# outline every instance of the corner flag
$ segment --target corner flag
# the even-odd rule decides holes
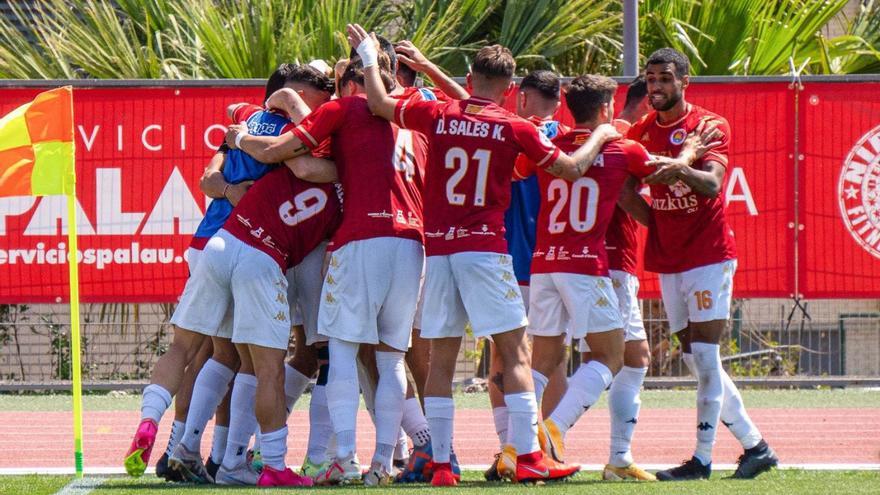
[[[80,336],[79,292],[75,206],[76,202],[75,157],[72,87],[66,86],[38,94],[33,101],[19,107],[0,119],[0,197],[23,196],[67,195],[68,217],[69,273],[72,372],[75,468],[77,477],[81,478],[83,474],[81,359]]]

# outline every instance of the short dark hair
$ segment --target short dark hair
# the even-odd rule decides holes
[[[533,89],[539,92],[546,99],[554,101],[559,101],[560,97],[560,86],[561,88],[560,78],[554,72],[547,70],[537,70],[531,72],[523,78],[520,84],[520,90],[529,89]]]
[[[489,79],[503,78],[508,79],[512,78],[515,71],[516,65],[514,57],[509,49],[499,44],[495,44],[484,47],[478,51],[471,65],[472,72],[479,74]]]
[[[381,50],[387,54],[390,62],[390,70],[395,76],[399,67],[397,55],[393,45],[387,38],[377,35],[376,37],[379,43]],[[349,59],[352,59],[358,56],[355,46],[349,51]]]
[[[340,88],[344,87],[351,81],[363,86],[365,82],[364,70],[362,61],[359,56],[354,56],[348,63],[339,81]],[[395,87],[395,83],[389,69],[390,65],[389,57],[380,51],[378,59],[378,64],[382,81],[386,91],[390,91]]]
[[[627,89],[626,98],[624,108],[639,104],[647,95],[647,87],[645,79],[643,75],[640,75],[633,80],[629,85]]]
[[[335,90],[334,81],[314,67],[302,64],[293,64],[285,63],[280,65],[269,78],[267,82],[265,99],[289,83],[296,83],[307,84],[317,90],[327,92],[332,94]]]
[[[656,64],[674,64],[675,68],[675,74],[679,79],[689,74],[690,64],[688,57],[684,54],[672,48],[666,47],[657,50],[650,55],[646,62],[646,66]]]
[[[594,75],[582,75],[571,81],[565,96],[567,105],[576,122],[586,122],[595,119],[598,115],[601,106],[611,101],[617,89],[617,83],[612,79],[604,76]]]
[[[398,65],[397,71],[397,75],[398,79],[402,81],[405,86],[414,86],[418,75],[418,72],[414,70],[410,67],[404,63]]]

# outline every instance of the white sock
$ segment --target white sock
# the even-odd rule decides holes
[[[692,353],[682,353],[682,360],[686,366],[691,375],[697,378],[698,374],[697,373],[693,355]]]
[[[177,445],[180,441],[183,434],[185,430],[185,422],[175,420],[173,422],[167,447],[166,448],[165,454],[169,456],[172,454]]]
[[[404,408],[401,423],[402,428],[409,437],[413,440],[413,444],[417,447],[427,444],[430,440],[430,429],[426,418],[418,398],[408,398],[404,403]]]
[[[519,455],[528,454],[539,450],[537,434],[538,414],[537,403],[534,392],[522,392],[504,395],[504,399],[509,413],[509,443],[513,445]]]
[[[694,456],[698,458],[705,466],[711,463],[713,446],[714,446],[724,394],[721,374],[720,345],[700,342],[691,342],[691,348],[698,377],[697,400],[697,442]]]
[[[608,367],[596,360],[581,365],[569,381],[567,390],[557,407],[549,417],[559,428],[564,435],[577,421],[599,398],[601,394],[611,383],[613,375]]]
[[[307,387],[310,382],[310,378],[306,376],[288,364],[285,364],[285,382],[284,386],[285,392],[285,403],[287,414],[289,415],[295,404]]]
[[[376,363],[379,375],[375,396],[376,430],[376,453],[373,461],[381,462],[390,472],[394,448],[398,442],[404,403],[406,399],[406,373],[405,369],[404,352],[392,352],[376,351]],[[386,446],[391,447],[389,452]]]
[[[536,400],[538,405],[540,406],[542,402],[544,392],[549,380],[546,376],[534,369],[532,369],[531,372],[534,384],[535,394]]]
[[[614,377],[609,391],[608,398],[611,421],[610,454],[609,463],[617,467],[626,467],[633,463],[631,444],[634,430],[637,423],[641,403],[639,393],[648,369],[623,366],[619,373]]]
[[[399,428],[398,437],[394,450],[393,455],[393,459],[395,462],[399,460],[405,460],[407,457],[407,453],[409,449],[408,437],[406,433],[402,427]]]
[[[508,410],[506,406],[493,408],[493,418],[497,435],[502,449],[507,443],[507,437],[509,418]]]
[[[254,407],[257,385],[257,378],[250,374],[238,373],[234,380],[230,404],[230,423],[227,438],[227,447],[223,456],[222,465],[228,469],[232,469],[246,461],[247,457],[247,447],[258,426],[254,411]]]
[[[277,470],[284,470],[286,467],[285,459],[287,451],[287,444],[288,428],[285,426],[277,430],[262,434],[261,452],[263,464]]]
[[[218,465],[222,463],[222,460],[226,450],[229,427],[227,426],[223,426],[215,425],[213,432],[212,445],[210,457],[213,462]]]
[[[722,368],[721,373],[722,382],[724,390],[724,394],[720,418],[722,422],[740,442],[744,449],[749,449],[754,447],[762,440],[762,435],[750,418],[746,410],[741,396],[735,384],[726,372]]]
[[[235,374],[233,370],[210,358],[199,372],[194,384],[189,410],[186,421],[186,428],[181,442],[188,451],[195,453],[199,452],[203,433],[209,421],[214,415],[217,408],[227,394],[229,385]]]
[[[309,422],[310,426],[307,450],[307,457],[309,461],[317,464],[321,464],[327,460],[326,453],[328,449],[330,438],[333,434],[333,427],[327,404],[326,386],[322,385],[316,385],[313,389],[310,403],[309,414]]]
[[[144,388],[142,398],[141,413],[141,420],[149,419],[158,424],[161,420],[161,417],[171,404],[172,400],[171,394],[163,386],[156,384],[151,384]]]
[[[425,413],[432,436],[432,442],[433,460],[437,463],[449,463],[450,454],[452,447],[453,435],[454,403],[453,399],[448,397],[425,397]]]
[[[330,364],[328,380],[326,387],[327,402],[337,441],[336,457],[341,460],[356,451],[356,430],[357,412],[359,404],[359,388],[356,362],[359,344],[331,338],[329,343],[330,351]]]

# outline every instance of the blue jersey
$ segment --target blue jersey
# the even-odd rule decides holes
[[[512,182],[512,187],[509,207],[505,213],[505,226],[509,252],[512,256],[515,275],[519,284],[528,285],[530,278],[530,267],[535,244],[537,218],[540,206],[540,194],[538,184],[537,175],[533,175],[524,180]],[[561,134],[559,121],[548,121],[538,122],[534,119],[530,119],[548,139],[553,139]]]
[[[246,121],[249,134],[260,136],[278,136],[293,126],[289,120],[280,114],[264,110],[254,105],[241,105],[233,112],[233,122]],[[259,162],[243,151],[230,149],[226,155],[222,172],[224,178],[227,183],[236,184],[250,180],[257,180],[267,173],[274,166]],[[193,247],[200,247],[221,228],[231,214],[233,206],[226,198],[215,198],[210,203],[202,220],[197,229],[192,243]]]

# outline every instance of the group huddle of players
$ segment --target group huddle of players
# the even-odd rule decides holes
[[[332,70],[324,64],[282,65],[267,81],[265,106],[234,104],[227,109],[234,123],[199,184],[212,201],[188,251],[190,275],[173,318],[174,337],[143,393],[142,418],[124,462],[128,473],[139,477],[146,469],[161,418],[176,396],[172,436],[156,472],[167,480],[257,486],[409,482],[456,486],[461,474],[453,447],[453,378],[465,327],[491,344],[490,398],[501,449],[485,478],[525,483],[568,478],[580,468],[565,462],[565,434],[607,389],[611,420],[610,455],[604,479],[675,480],[708,478],[719,419],[745,448],[734,477],[751,478],[777,464],[777,458],[747,414],[737,389],[720,364],[719,341],[729,315],[736,255],[722,194],[730,131],[724,118],[684,101],[690,63],[684,55],[667,47],[648,56],[643,74],[630,85],[623,112],[614,119],[615,81],[595,74],[576,77],[564,89],[553,72],[535,70],[514,86],[515,63],[510,51],[496,44],[478,50],[462,88],[406,41],[393,45],[351,24],[347,31],[353,51]],[[651,357],[637,297],[637,222],[648,226],[644,268],[658,273],[670,328],[681,341],[685,364],[698,379],[695,453],[680,466],[652,474],[635,465],[630,447],[640,408],[639,394]],[[302,468],[296,473],[286,463],[289,412],[316,375],[309,408],[308,450]],[[376,427],[374,457],[364,471],[356,455],[356,420],[361,394]],[[578,341],[583,363],[570,378],[564,374],[566,348]],[[215,418],[211,454],[202,462],[201,436],[211,418]],[[563,98],[576,123],[572,129],[553,120]],[[418,72],[430,78],[436,89],[417,87]],[[516,115],[502,108],[505,99],[516,97]],[[647,185],[650,201],[639,192]]]

